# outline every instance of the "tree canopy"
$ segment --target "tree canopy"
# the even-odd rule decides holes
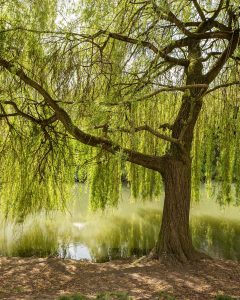
[[[221,183],[219,202],[223,204],[231,201],[240,204],[240,159],[238,151],[240,142],[239,85],[240,60],[239,39],[239,4],[237,0],[215,1],[206,0],[178,1],[161,0],[133,1],[126,0],[112,1],[73,0],[65,1],[2,0],[0,4],[1,11],[0,26],[0,90],[0,103],[1,199],[1,208],[6,215],[23,216],[31,212],[64,206],[64,196],[78,166],[79,178],[86,178],[91,190],[91,207],[104,209],[108,205],[118,205],[122,177],[126,175],[131,187],[132,195],[136,198],[155,198],[162,192],[161,161],[165,155],[178,149],[183,154],[191,150],[192,164],[192,195],[196,201],[199,197],[199,185],[206,181],[210,186],[213,179]],[[189,104],[188,117],[181,117],[181,131],[174,127],[184,101]],[[192,126],[195,140],[187,145],[187,129]],[[195,126],[192,121],[201,98],[201,111]]]

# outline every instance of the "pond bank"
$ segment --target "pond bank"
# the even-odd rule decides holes
[[[127,292],[135,299],[167,299],[165,298],[159,298],[160,293],[164,292],[176,297],[176,299],[193,300],[197,299],[206,300],[214,299],[217,294],[223,294],[238,298],[240,298],[240,264],[236,262],[219,260],[207,261],[203,261],[182,267],[180,266],[166,266],[157,261],[143,262],[137,264],[132,260],[122,260],[103,263],[93,263],[89,262],[54,258],[12,258],[0,257],[0,299],[17,300],[27,299],[50,300],[57,299],[60,295],[80,293],[92,297],[100,292],[111,291],[118,291]]]

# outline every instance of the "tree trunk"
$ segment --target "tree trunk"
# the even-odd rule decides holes
[[[191,237],[189,230],[189,215],[190,207],[191,185],[191,163],[184,164],[183,162],[168,158],[163,176],[165,188],[165,197],[162,221],[160,233],[156,246],[156,254],[161,257],[170,256],[175,258],[180,261],[185,261],[190,260],[194,252]]]
[[[162,220],[161,228],[156,245],[152,253],[155,258],[159,258],[168,261],[178,261],[183,263],[188,261],[202,259],[208,256],[195,250],[192,244],[192,240],[189,225],[190,200],[191,198],[191,160],[184,162],[171,157],[166,157],[164,174],[162,174],[165,187],[165,196]]]

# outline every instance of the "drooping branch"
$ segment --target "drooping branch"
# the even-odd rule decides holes
[[[25,118],[26,119],[30,120],[32,122],[42,126],[46,126],[51,124],[55,122],[57,119],[56,114],[46,119],[38,119],[26,113],[19,109],[19,108],[15,102],[13,101],[4,101],[4,104],[12,106],[16,112],[16,113],[9,114],[6,116],[21,116]]]
[[[103,149],[113,154],[120,152],[124,153],[126,155],[126,159],[131,162],[145,167],[153,170],[162,171],[163,167],[164,158],[141,153],[130,149],[124,148],[110,140],[96,136],[86,133],[76,126],[69,115],[64,109],[60,107],[57,101],[53,99],[47,91],[37,82],[29,77],[24,71],[5,59],[0,58],[0,65],[10,72],[11,74],[15,75],[20,78],[23,82],[36,91],[43,97],[45,101],[55,112],[56,117],[63,125],[69,134],[75,138],[82,143],[94,147],[98,147]]]
[[[184,92],[185,90],[192,89],[198,89],[207,88],[208,86],[208,84],[194,84],[192,85],[188,85],[180,87],[168,86],[157,90],[149,94],[139,98],[132,100],[127,100],[119,102],[101,102],[100,104],[108,106],[125,105],[142,101],[152,98],[157,95],[163,92],[174,92],[179,91]]]

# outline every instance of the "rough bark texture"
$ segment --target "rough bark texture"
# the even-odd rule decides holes
[[[189,92],[184,94],[182,100],[182,104],[177,117],[173,125],[172,132],[172,137],[181,141],[181,146],[172,144],[165,158],[163,171],[161,172],[165,187],[165,196],[162,223],[159,237],[154,250],[155,257],[172,259],[183,262],[203,257],[193,248],[189,225],[190,202],[191,196],[191,150],[194,132],[194,128],[201,110],[202,104],[202,96],[205,91],[204,89],[192,89]],[[188,47],[190,64],[186,72],[186,84],[198,84],[205,83],[202,73],[201,52],[199,43],[194,42]]]
[[[156,246],[154,250],[154,257],[163,259],[183,262],[195,260],[205,257],[203,254],[197,252],[192,245],[192,240],[189,225],[190,199],[191,199],[191,163],[186,163],[170,158],[166,158],[166,168],[163,177],[165,188],[165,196],[162,223],[161,228]]]
[[[157,252],[161,255],[168,254],[175,256],[179,261],[185,261],[192,258],[193,249],[192,245],[191,236],[189,230],[189,215],[190,207],[191,185],[191,164],[185,164],[180,161],[169,159],[164,173],[165,195],[162,224],[159,239],[156,248]]]

